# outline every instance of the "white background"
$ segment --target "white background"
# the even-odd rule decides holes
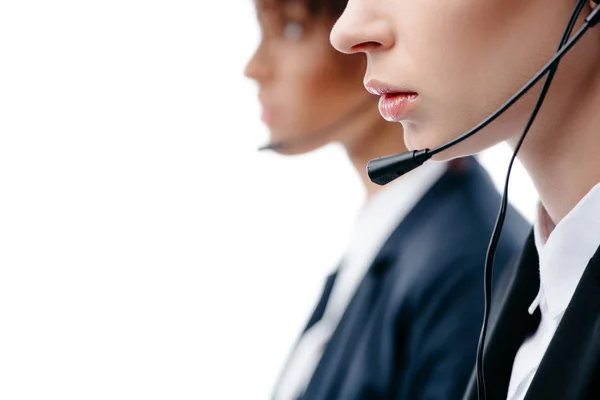
[[[0,399],[267,399],[277,373],[320,291],[324,275],[336,265],[363,194],[341,150],[333,146],[305,156],[286,158],[254,150],[268,138],[259,121],[255,87],[241,76],[244,65],[259,39],[251,1],[133,0],[71,1],[7,0],[0,3]],[[534,215],[535,193],[520,167],[513,175],[512,200],[530,218]],[[481,156],[498,185],[502,181],[509,150],[497,147]]]

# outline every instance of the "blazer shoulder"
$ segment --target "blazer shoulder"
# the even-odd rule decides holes
[[[397,273],[412,279],[413,284],[428,286],[435,285],[450,275],[462,275],[469,274],[483,278],[484,261],[500,204],[500,196],[488,175],[474,159],[467,170],[459,173],[447,172],[423,198],[415,208],[415,219],[409,214],[406,220],[407,224],[400,224],[399,229],[409,233],[397,236],[399,240],[391,247],[390,254],[396,267]],[[509,206],[496,256],[496,277],[500,274],[505,265],[521,250],[530,229],[525,219],[513,208]]]

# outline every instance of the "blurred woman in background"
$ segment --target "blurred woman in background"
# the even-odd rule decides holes
[[[362,83],[366,62],[361,55],[341,55],[329,45],[329,32],[346,5],[346,0],[256,0],[257,13],[262,35],[261,41],[246,70],[246,75],[258,82],[263,122],[269,127],[271,138],[269,148],[283,154],[301,154],[335,142],[341,144],[362,180],[367,196],[354,228],[349,245],[338,268],[328,277],[321,299],[294,349],[273,393],[276,400],[316,399],[458,399],[463,392],[472,369],[483,310],[483,298],[481,294],[482,267],[499,197],[489,177],[473,158],[449,163],[429,163],[384,187],[370,183],[365,167],[370,159],[407,150],[402,140],[402,126],[381,120],[376,97],[366,94]],[[497,256],[498,273],[524,241],[528,224],[511,208]]]

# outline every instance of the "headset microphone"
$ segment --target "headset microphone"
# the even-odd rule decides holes
[[[370,161],[367,167],[368,175],[372,182],[381,185],[385,185],[395,179],[416,168],[436,154],[453,146],[472,136],[492,122],[509,108],[537,83],[550,69],[555,67],[561,59],[585,33],[589,28],[595,26],[600,19],[600,6],[596,6],[591,13],[587,16],[583,25],[555,54],[526,84],[490,116],[470,130],[449,142],[432,150],[428,149],[418,150],[379,158]]]
[[[273,142],[259,148],[258,150],[261,151],[271,150],[276,151],[284,150],[298,146],[331,136],[338,132],[338,130],[356,118],[364,112],[374,107],[374,99],[370,94],[365,101],[362,101],[346,113],[323,128],[316,130],[299,138],[295,138]]]

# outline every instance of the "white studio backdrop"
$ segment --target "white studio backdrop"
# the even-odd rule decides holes
[[[58,1],[24,0],[0,2],[0,400],[43,399],[267,399],[280,367],[319,294],[325,274],[337,264],[363,194],[340,148],[332,146],[308,155],[289,158],[255,152],[268,136],[260,121],[255,87],[242,76],[243,67],[259,38],[251,0],[234,1],[149,0]],[[528,218],[534,216],[535,192],[519,165],[513,176],[512,201]],[[499,146],[480,157],[500,187],[510,152]]]

